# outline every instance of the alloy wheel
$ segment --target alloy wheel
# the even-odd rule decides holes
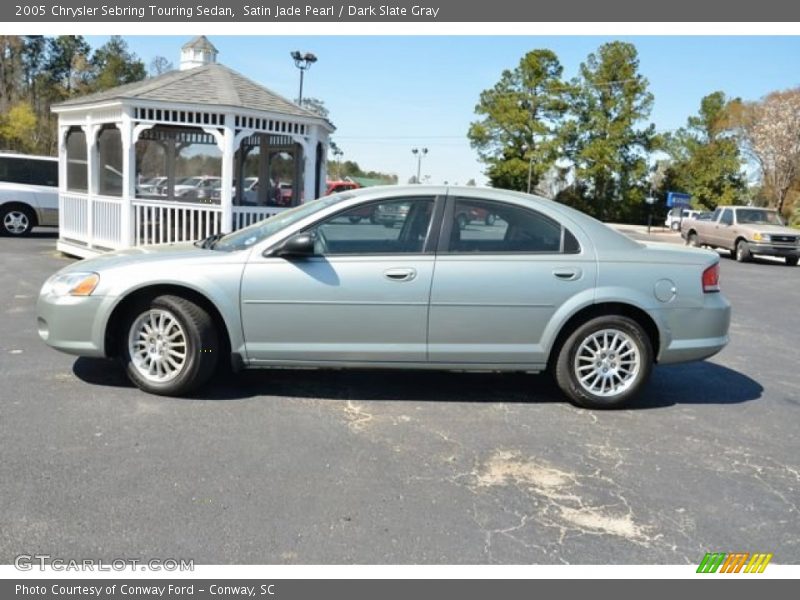
[[[641,357],[639,349],[633,338],[625,332],[618,329],[603,329],[592,333],[581,342],[575,355],[573,367],[576,378],[583,389],[593,395],[603,397],[612,397],[623,393],[635,383],[641,370]]]

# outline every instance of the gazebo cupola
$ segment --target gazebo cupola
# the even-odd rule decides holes
[[[325,189],[328,147],[333,125],[326,119],[277,94],[217,61],[218,50],[202,35],[182,46],[180,68],[148,79],[66,101],[52,107],[59,120],[59,250],[86,257],[109,250],[145,244],[191,241],[219,232],[229,232],[301,202],[321,196]]]

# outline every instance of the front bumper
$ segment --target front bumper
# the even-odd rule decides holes
[[[764,243],[748,242],[749,249],[752,255],[753,254],[781,257],[800,257],[800,247],[796,246],[786,245],[781,246],[768,243]]]
[[[729,330],[731,314],[731,305],[721,293],[704,294],[703,307],[689,308],[662,309],[663,322],[668,325],[657,362],[663,364],[685,362],[705,359],[721,351],[729,341]]]
[[[51,294],[44,294],[39,296],[37,303],[37,327],[40,337],[50,346],[58,350],[69,354],[92,357],[105,357],[104,339],[105,335],[104,322],[101,318],[107,297],[93,295],[84,297],[68,296],[58,296]]]

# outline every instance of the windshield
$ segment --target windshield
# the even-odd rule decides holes
[[[321,198],[298,206],[282,212],[248,227],[229,234],[219,239],[213,246],[215,250],[234,251],[248,248],[287,227],[317,212],[337,203],[353,197],[353,195],[342,193]]]
[[[764,209],[737,209],[737,219],[740,224],[761,224],[778,225],[780,226],[784,224],[782,220],[776,211]]]

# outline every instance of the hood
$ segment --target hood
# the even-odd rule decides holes
[[[99,256],[79,261],[61,270],[60,272],[81,271],[92,271],[97,272],[127,265],[133,263],[160,263],[172,260],[181,260],[192,259],[216,261],[220,260],[224,261],[239,253],[219,252],[213,250],[197,248],[191,241],[179,243],[151,245],[125,249],[107,253]]]
[[[800,236],[800,231],[785,226],[766,224],[753,224],[745,223],[739,225],[753,231],[756,231],[767,234],[789,235],[796,236]]]

